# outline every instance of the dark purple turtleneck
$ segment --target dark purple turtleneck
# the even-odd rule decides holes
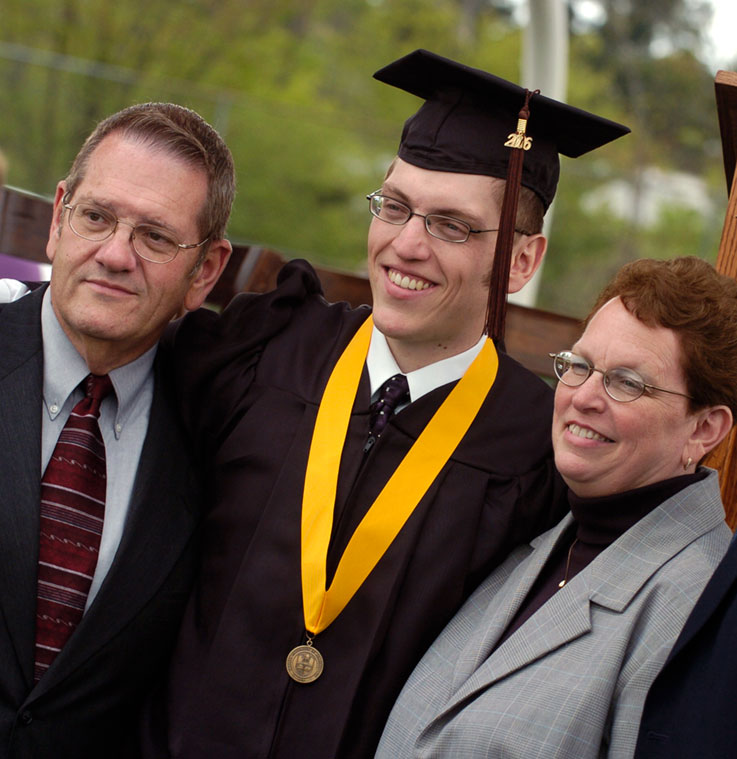
[[[560,537],[545,566],[516,615],[499,641],[497,647],[516,630],[559,590],[559,584],[565,577],[568,582],[633,525],[666,500],[688,486],[705,478],[709,470],[699,469],[696,473],[679,476],[629,491],[601,497],[581,498],[569,490],[568,497],[574,522]]]

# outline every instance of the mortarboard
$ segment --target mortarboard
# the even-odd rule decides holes
[[[491,282],[487,333],[498,340],[503,337],[508,282],[520,183],[533,190],[540,198],[546,211],[554,197],[559,175],[559,153],[571,157],[577,157],[628,133],[627,127],[528,90],[481,70],[469,67],[425,50],[416,50],[374,73],[376,79],[422,97],[426,102],[405,123],[398,152],[400,158],[408,163],[430,170],[486,175],[507,180]]]

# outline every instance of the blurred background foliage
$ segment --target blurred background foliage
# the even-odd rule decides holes
[[[380,186],[384,171],[396,149],[403,121],[419,106],[417,98],[373,81],[373,71],[419,46],[519,81],[525,3],[496,0],[243,0],[159,0],[111,4],[105,0],[0,0],[0,146],[8,157],[8,184],[49,196],[66,173],[77,148],[99,119],[133,102],[168,99],[194,108],[219,129],[233,151],[240,185],[228,234],[238,242],[260,244],[322,264],[361,272],[369,216],[364,195]],[[586,312],[598,289],[623,262],[642,256],[670,257],[692,253],[714,261],[727,199],[713,89],[714,73],[700,57],[710,4],[694,0],[570,0],[569,102],[630,125],[634,134],[576,162],[563,158],[562,179],[550,229],[550,243],[537,305],[579,317]],[[660,169],[660,184],[668,186],[673,171],[698,177],[710,202],[698,211],[671,199],[645,224],[639,212],[652,166]],[[593,193],[618,184],[625,186],[630,210],[617,212],[609,203],[590,203]]]

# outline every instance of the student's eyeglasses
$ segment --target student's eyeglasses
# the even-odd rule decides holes
[[[458,219],[438,214],[430,214],[424,215],[413,212],[409,206],[398,200],[381,194],[377,191],[366,196],[369,203],[369,209],[372,215],[381,220],[394,225],[405,225],[414,215],[424,219],[426,231],[432,236],[438,239],[454,243],[464,243],[469,239],[470,235],[498,231],[498,229],[473,229],[468,223]]]

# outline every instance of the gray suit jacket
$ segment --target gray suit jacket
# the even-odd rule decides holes
[[[136,755],[126,745],[135,733],[137,714],[142,698],[165,664],[192,579],[194,564],[194,529],[199,516],[200,486],[163,387],[168,383],[165,357],[157,355],[153,404],[149,426],[134,487],[125,530],[114,562],[94,601],[76,631],[37,686],[33,685],[36,589],[39,526],[42,387],[43,358],[40,319],[42,288],[14,303],[0,306],[0,759],[79,759]]]
[[[571,521],[571,516],[527,546],[519,547],[477,590],[428,651],[407,682],[388,721],[377,755],[383,759],[411,757],[496,757],[506,759],[584,759],[595,757],[632,757],[637,739],[638,725],[647,691],[667,656],[690,611],[729,544],[730,532],[725,522],[716,472],[683,490],[643,518],[568,583],[497,649],[493,648],[534,583],[559,538]]]

